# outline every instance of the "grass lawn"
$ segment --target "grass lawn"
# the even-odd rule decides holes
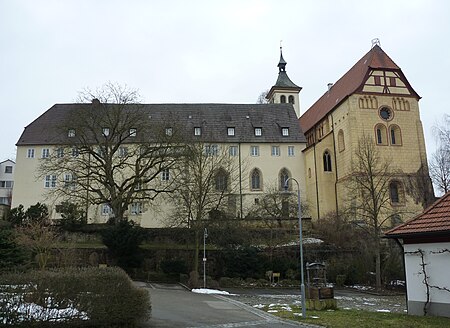
[[[450,318],[436,317],[427,317],[411,316],[406,314],[384,313],[374,312],[359,310],[346,310],[324,311],[307,311],[307,320],[301,318],[301,307],[292,306],[292,311],[286,310],[286,307],[276,307],[265,307],[264,309],[274,315],[296,321],[318,325],[326,327],[339,328],[350,328],[354,327],[363,328],[384,327],[401,328],[409,328],[450,327]]]

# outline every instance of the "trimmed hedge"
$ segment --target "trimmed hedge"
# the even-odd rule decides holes
[[[118,268],[72,268],[67,270],[49,271],[33,271],[22,274],[5,274],[0,276],[0,326],[31,327],[29,326],[42,327],[133,327],[149,318],[151,306],[148,290],[136,287],[124,271]]]

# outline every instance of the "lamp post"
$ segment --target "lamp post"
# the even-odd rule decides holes
[[[284,187],[287,192],[289,185],[289,180],[292,180],[296,182],[298,191],[297,195],[298,199],[298,209],[299,231],[300,253],[300,258],[301,280],[301,295],[302,317],[306,319],[306,310],[305,289],[304,280],[303,257],[303,246],[302,241],[303,243],[302,230],[302,219],[301,206],[300,193],[300,189],[299,182],[294,178],[290,177],[285,180],[285,182]]]
[[[208,237],[208,233],[207,228],[204,228],[203,243],[204,241],[203,246],[203,282],[204,282],[203,287],[206,288],[206,260],[207,262],[206,253],[206,238]]]

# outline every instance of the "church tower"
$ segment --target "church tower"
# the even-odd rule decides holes
[[[266,97],[269,101],[269,103],[291,103],[294,107],[297,117],[300,117],[300,112],[299,93],[302,88],[293,83],[288,76],[286,72],[286,68],[287,62],[284,60],[282,52],[282,47],[280,47],[280,59],[278,65],[279,71],[277,80],[274,86],[272,86],[268,93]]]
[[[354,170],[357,160],[355,153],[358,148],[358,141],[364,137],[370,137],[383,163],[389,162],[391,171],[395,173],[389,182],[390,203],[385,206],[399,215],[392,215],[392,224],[396,224],[411,215],[421,212],[433,197],[428,174],[426,151],[422,125],[419,113],[419,103],[420,97],[412,87],[401,69],[381,48],[378,40],[372,47],[355,65],[334,84],[329,84],[327,90],[300,118],[300,125],[307,139],[307,148],[303,151],[305,158],[307,198],[311,207],[311,214],[314,219],[319,219],[333,212],[341,212],[356,195],[348,195],[347,183],[350,177],[359,173]],[[420,189],[414,186],[420,182]]]

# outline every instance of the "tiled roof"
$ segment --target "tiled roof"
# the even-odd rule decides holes
[[[305,143],[306,141],[295,112],[292,104],[144,104],[139,107],[152,121],[167,125],[169,119],[180,124],[193,133],[195,127],[202,127],[202,136],[198,139],[204,142],[228,142],[232,143],[245,142],[262,143],[266,142],[289,143]],[[27,126],[18,141],[16,146],[29,145],[54,145],[67,143],[67,131],[64,135],[59,127],[72,112],[84,108],[94,108],[91,104],[56,104]],[[227,127],[235,127],[235,136],[227,136]],[[262,128],[262,136],[255,136],[254,131],[256,127]],[[289,136],[282,136],[281,128],[289,128]]]
[[[365,55],[345,74],[320,98],[300,117],[300,124],[304,132],[306,132],[310,129],[349,96],[357,91],[365,81],[368,72],[372,69],[383,69],[400,71],[400,69],[390,57],[377,45],[376,45]]]
[[[450,192],[448,192],[422,213],[414,218],[390,230],[385,233],[387,237],[398,237],[415,235],[419,234],[442,233],[446,233],[450,234]]]

